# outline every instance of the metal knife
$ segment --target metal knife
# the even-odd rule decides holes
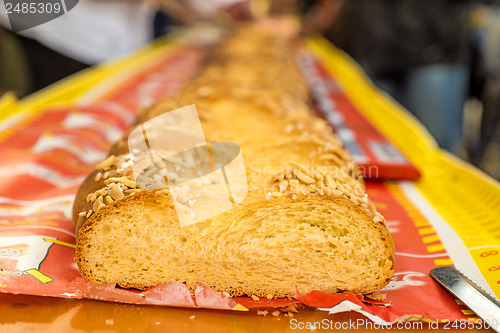
[[[475,283],[465,276],[459,271],[453,267],[446,266],[433,269],[430,271],[430,275],[439,282],[442,286],[459,299],[478,315],[485,322],[489,324],[495,331],[500,333],[500,303],[487,293]]]

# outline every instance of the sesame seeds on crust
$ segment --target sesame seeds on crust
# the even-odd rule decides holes
[[[361,207],[371,214],[374,222],[386,222],[381,214],[377,212],[374,205],[369,201],[363,184],[356,179],[350,176],[349,171],[343,168],[319,166],[317,165],[307,166],[291,161],[285,170],[277,173],[271,177],[271,191],[268,191],[265,199],[270,199],[282,196],[288,196],[295,200],[300,196],[315,195],[334,197],[342,197]]]

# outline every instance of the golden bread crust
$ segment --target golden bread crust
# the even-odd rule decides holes
[[[192,290],[200,283],[234,295],[293,297],[297,288],[302,293],[314,290],[333,292],[347,290],[357,293],[371,293],[384,287],[392,278],[394,270],[394,245],[384,220],[367,197],[362,176],[341,142],[325,121],[314,116],[309,103],[308,87],[289,51],[289,41],[248,27],[239,30],[216,50],[204,70],[184,87],[178,95],[160,102],[142,113],[136,126],[177,107],[196,104],[206,141],[233,142],[241,148],[249,187],[246,199],[223,214],[188,226],[180,226],[178,212],[189,214],[193,198],[198,199],[206,210],[212,209],[210,200],[190,196],[181,189],[158,188],[152,179],[158,176],[151,173],[148,181],[135,180],[130,167],[145,160],[144,152],[129,152],[127,134],[112,148],[110,158],[100,163],[79,189],[73,211],[77,235],[77,262],[83,279],[116,284],[126,288],[143,289],[161,283],[176,281],[184,283]],[[205,188],[216,197],[222,193],[217,184],[210,184]],[[157,128],[155,134],[162,134],[163,128]]]

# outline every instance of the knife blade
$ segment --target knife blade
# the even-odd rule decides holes
[[[430,275],[442,285],[442,286],[459,299],[472,310],[485,322],[489,324],[495,331],[500,333],[500,303],[459,271],[453,267],[446,266],[433,269],[430,271]]]

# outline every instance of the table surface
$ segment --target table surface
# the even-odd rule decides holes
[[[266,316],[258,315],[256,310],[246,312],[177,308],[157,306],[123,304],[90,300],[80,300],[21,295],[0,294],[0,332],[83,332],[87,331],[108,332],[146,331],[151,332],[215,332],[219,333],[230,332],[267,332],[312,331],[305,326],[309,323],[319,322],[322,326],[316,332],[324,329],[357,330],[368,331],[372,329],[378,332],[393,331],[394,329],[376,327],[363,316],[356,313],[344,313],[330,316],[327,312],[306,308],[301,310],[290,317],[282,314],[274,318],[270,313]],[[401,324],[412,330],[435,332],[455,330],[451,325],[441,324],[437,327],[432,324],[421,322],[407,322]],[[467,332],[493,332],[493,330],[481,329],[477,327]]]

